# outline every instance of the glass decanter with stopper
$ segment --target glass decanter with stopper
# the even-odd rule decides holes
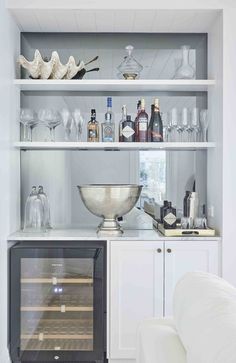
[[[182,58],[180,66],[176,69],[174,77],[174,79],[195,79],[195,69],[191,66],[189,61],[190,47],[189,45],[184,45],[181,47],[182,53]]]
[[[117,68],[119,72],[118,77],[122,79],[122,75],[126,80],[133,80],[139,78],[141,72],[143,68],[143,66],[136,61],[132,54],[134,47],[131,45],[129,45],[125,47],[125,48],[128,54],[124,59],[123,61]]]

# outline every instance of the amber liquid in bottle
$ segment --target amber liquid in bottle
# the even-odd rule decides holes
[[[87,129],[88,131],[87,141],[90,142],[99,142],[99,124],[96,120],[96,111],[97,110],[93,109],[91,111],[91,119],[88,123]]]
[[[137,141],[140,142],[147,142],[148,140],[148,115],[145,110],[145,102],[143,98],[141,101],[141,108],[140,112],[137,116]]]

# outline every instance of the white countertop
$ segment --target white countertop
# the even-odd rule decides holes
[[[102,236],[98,236],[96,232],[96,228],[82,228],[78,229],[53,229],[47,232],[43,233],[27,233],[22,231],[18,231],[12,234],[8,237],[8,241],[53,241],[51,240],[60,241],[69,241],[92,240],[109,240],[134,241],[141,240],[145,241],[166,240],[197,240],[201,241],[208,240],[220,240],[220,237],[165,237],[158,232],[152,229],[148,230],[142,230],[128,229],[124,230],[124,234],[120,237]]]

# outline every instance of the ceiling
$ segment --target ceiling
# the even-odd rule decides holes
[[[21,31],[26,32],[142,32],[146,33],[167,32],[190,32],[194,33],[201,32],[208,32],[212,24],[219,14],[219,10],[134,10],[130,9],[124,10],[104,10],[48,9],[36,9],[32,7],[27,7],[21,8],[12,4],[9,8],[15,19]],[[15,3],[19,5],[19,0]]]

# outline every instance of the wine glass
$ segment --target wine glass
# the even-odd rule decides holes
[[[170,122],[171,126],[171,141],[172,141],[176,142],[178,137],[178,130],[177,132],[178,126],[178,112],[177,108],[172,108],[171,113],[171,118]]]
[[[199,109],[195,107],[192,111],[192,115],[191,119],[192,129],[193,141],[195,142],[199,141],[200,128],[199,115]]]
[[[81,141],[82,133],[82,129],[84,121],[84,118],[82,117],[80,109],[75,109],[73,113],[73,117],[75,125],[76,131],[76,139],[77,141]]]
[[[45,126],[49,128],[50,130],[50,141],[55,141],[55,128],[59,125],[61,124],[61,115],[56,110],[50,109],[40,109],[38,113],[38,117],[41,122],[45,124]]]
[[[171,131],[171,125],[169,123],[168,117],[168,113],[166,112],[162,112],[161,115],[162,120],[163,124],[163,140],[164,142],[168,142],[170,141]]]
[[[207,132],[208,132],[209,120],[208,110],[206,109],[202,109],[200,112],[200,123],[202,131],[203,136],[203,140],[201,141],[206,142],[208,141]]]
[[[38,121],[36,113],[32,109],[26,108],[22,108],[20,111],[20,123],[22,123],[23,127],[23,140],[26,141],[32,141],[32,131],[34,127],[36,127],[39,121]]]
[[[62,120],[63,125],[65,130],[65,140],[68,141],[70,140],[71,132],[72,131],[73,119],[69,110],[65,108],[63,108],[60,112],[60,113]]]
[[[189,117],[189,113],[188,108],[184,107],[182,110],[182,119],[181,117],[183,130],[182,133],[182,137],[183,135],[182,141],[188,141],[189,133],[188,133]],[[187,132],[187,136],[186,138],[186,134]]]

